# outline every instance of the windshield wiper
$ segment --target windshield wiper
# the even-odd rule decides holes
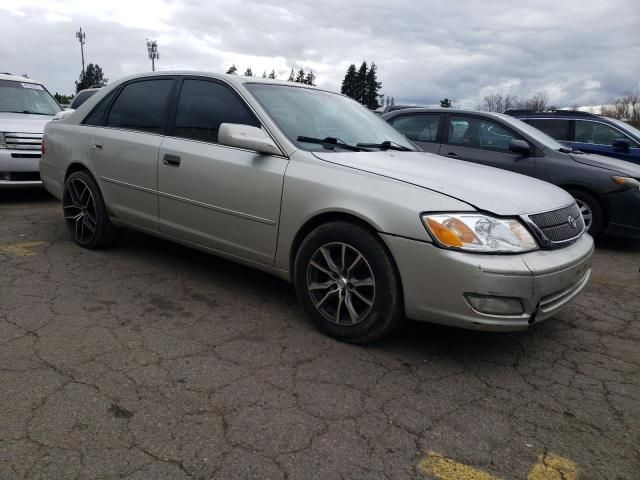
[[[305,143],[310,143],[322,145],[325,149],[332,150],[336,148],[341,148],[346,150],[355,151],[368,151],[368,150],[359,146],[350,145],[337,138],[331,137],[326,137],[322,139],[318,138],[302,136],[298,136],[297,141]]]
[[[397,143],[387,140],[380,143],[359,143],[356,145],[360,147],[371,148],[377,148],[383,151],[389,150],[408,151],[413,151],[413,150]]]
[[[21,111],[2,111],[2,113],[15,113],[28,114],[45,115],[49,116],[53,114],[47,113],[37,112],[25,110]]]

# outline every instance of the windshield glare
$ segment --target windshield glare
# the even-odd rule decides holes
[[[525,122],[508,115],[499,115],[502,119],[516,128],[522,131],[546,147],[554,150],[567,149],[568,147],[560,143],[550,136]]]
[[[392,127],[361,105],[346,97],[333,93],[301,87],[281,85],[255,83],[246,85],[247,88],[288,138],[301,149],[309,151],[318,150],[328,151],[322,145],[299,142],[298,137],[303,136],[323,139],[327,137],[336,138],[345,143],[355,145],[360,143],[377,144],[390,141],[415,151],[416,147]]]
[[[45,88],[40,84],[24,82],[4,80],[0,80],[0,112],[28,113],[46,115],[54,115],[62,110],[58,104]]]

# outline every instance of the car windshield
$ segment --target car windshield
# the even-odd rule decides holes
[[[35,83],[6,80],[0,80],[0,112],[23,113],[45,115],[54,115],[61,111],[62,109],[52,96],[42,85]]]
[[[508,115],[500,115],[500,118],[507,123],[511,124],[516,129],[521,131],[540,143],[547,148],[555,150],[567,150],[567,147],[550,136],[525,122]]]
[[[608,117],[607,116],[607,120],[611,121],[613,123],[618,126],[624,131],[636,137],[636,139],[640,140],[640,130],[625,122],[620,120]]]
[[[362,149],[356,148],[352,150],[371,150],[387,141],[401,149],[418,150],[414,145],[387,123],[358,103],[344,96],[324,91],[301,87],[283,85],[251,83],[246,85],[247,88],[288,138],[301,149],[309,151],[335,151],[342,150],[340,143],[353,147],[360,145]],[[299,141],[301,137],[318,140],[329,139],[329,142],[313,142]]]

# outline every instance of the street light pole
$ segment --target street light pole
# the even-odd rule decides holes
[[[83,47],[85,43],[85,38],[86,38],[85,34],[82,30],[82,28],[80,28],[76,33],[76,37],[78,40],[80,44],[81,49],[82,67],[82,71],[84,74],[85,70],[85,66],[84,55]]]
[[[152,71],[155,71],[155,60],[160,58],[159,57],[158,48],[156,40],[151,40],[147,39],[146,44],[147,44],[148,56],[152,63]]]

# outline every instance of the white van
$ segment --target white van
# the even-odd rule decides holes
[[[30,185],[40,185],[39,162],[41,155],[42,134],[46,123],[63,110],[42,83],[28,78],[6,74],[0,74],[0,188],[9,185],[23,186]]]

